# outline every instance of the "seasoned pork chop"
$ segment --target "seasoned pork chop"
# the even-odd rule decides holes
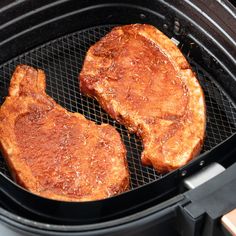
[[[183,166],[200,152],[203,143],[206,119],[204,97],[203,92],[187,61],[179,50],[171,40],[153,26],[142,24],[133,24],[124,26],[116,27],[88,50],[81,73],[79,78],[81,91],[89,96],[96,98],[101,105],[107,112],[110,116],[126,126],[130,131],[135,133],[140,136],[143,142],[144,150],[142,154],[142,162],[146,165],[151,165],[160,172],[166,172]]]
[[[1,150],[9,166],[9,168],[15,180],[22,186],[36,194],[45,197],[59,200],[72,201],[85,201],[101,199],[120,193],[128,189],[129,183],[129,175],[126,160],[126,151],[118,132],[111,126],[106,124],[98,125],[84,118],[81,114],[69,112],[56,103],[54,100],[45,93],[45,89],[46,85],[44,72],[25,65],[21,65],[16,68],[11,81],[9,91],[9,95],[0,109],[0,138]]]

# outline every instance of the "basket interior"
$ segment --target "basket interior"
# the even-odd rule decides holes
[[[19,64],[27,64],[44,70],[47,78],[47,93],[61,105],[70,111],[82,113],[88,119],[98,123],[108,123],[115,127],[119,132],[126,146],[127,152],[127,156],[130,174],[131,189],[139,187],[158,179],[163,176],[150,167],[146,167],[141,164],[140,158],[142,150],[142,144],[137,136],[128,132],[126,128],[110,118],[108,114],[104,111],[95,100],[82,95],[79,89],[79,85],[78,76],[83,64],[84,57],[89,47],[110,31],[113,25],[104,25],[90,28],[70,34],[49,42],[19,56],[0,66],[0,103],[2,104],[8,93],[8,89],[11,76],[15,68]],[[204,91],[207,110],[207,118],[206,137],[202,152],[203,153],[210,150],[236,132],[236,109],[234,105],[219,86],[215,82],[213,78],[201,67],[197,63],[188,51],[186,56],[192,67]],[[2,156],[0,156],[0,171],[10,177],[6,164]],[[180,42],[180,49],[185,46]]]

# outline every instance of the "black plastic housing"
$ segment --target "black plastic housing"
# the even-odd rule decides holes
[[[236,163],[231,166],[226,171],[212,179],[208,181],[204,184],[195,189],[185,193],[185,201],[181,205],[179,212],[179,217],[177,217],[179,224],[180,231],[182,231],[182,235],[190,236],[197,235],[208,236],[212,235],[217,236],[223,235],[226,233],[220,221],[222,216],[236,208],[236,202],[235,198],[236,194],[236,179],[235,175],[236,171]]]
[[[184,41],[191,48],[191,53],[198,58],[198,63],[212,75],[230,98],[235,102],[236,98],[236,32],[235,9],[226,1],[182,0],[128,0],[124,1],[112,0],[84,0],[80,1],[72,0],[60,0],[56,1],[48,0],[35,1],[31,0],[23,0],[19,1],[0,1],[0,65],[16,56],[48,41],[78,30],[98,25],[109,24],[148,23],[155,25],[169,36],[173,36],[180,41]],[[5,208],[0,208],[0,219],[14,228],[32,233],[40,233],[44,235],[75,235],[150,235],[164,232],[171,235],[184,232],[176,224],[179,210],[185,202],[191,201],[190,195],[179,194],[183,171],[187,176],[203,167],[199,164],[203,159],[206,165],[214,160],[230,166],[234,161],[233,157],[235,153],[234,136],[223,144],[210,152],[203,155],[185,167],[168,175],[162,180],[125,194],[103,201],[72,205],[49,200],[37,197],[16,186],[3,176],[0,176],[2,196],[1,201]],[[202,235],[202,227],[195,227],[200,221],[194,219],[193,229],[194,235]],[[52,219],[51,214],[58,215],[58,219]],[[80,212],[79,217],[76,212]],[[17,207],[21,205],[22,209]]]

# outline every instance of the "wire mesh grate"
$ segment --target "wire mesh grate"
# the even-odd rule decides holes
[[[108,123],[114,126],[120,132],[122,139],[126,145],[131,184],[132,189],[143,185],[163,177],[150,167],[146,167],[141,164],[140,158],[142,150],[142,144],[138,138],[133,134],[129,134],[127,130],[108,116],[94,99],[89,98],[80,93],[79,86],[78,76],[81,69],[85,55],[89,47],[97,41],[110,30],[113,26],[98,26],[74,33],[52,41],[34,49],[0,66],[0,102],[2,103],[8,92],[8,88],[11,76],[15,68],[19,64],[27,64],[44,70],[47,76],[47,93],[56,100],[56,102],[70,111],[82,113],[87,118],[98,123]],[[190,61],[193,69],[197,74],[197,76],[204,90],[207,108],[207,122],[206,137],[202,153],[211,149],[234,133],[236,132],[236,109],[214,82],[210,75],[209,75],[193,61]],[[2,157],[0,157],[0,171],[9,176],[6,165]]]

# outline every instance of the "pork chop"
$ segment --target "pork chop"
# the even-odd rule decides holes
[[[16,69],[11,80],[9,91],[9,95],[0,109],[0,138],[1,150],[8,164],[13,177],[20,185],[34,193],[41,196],[54,199],[68,201],[86,201],[102,199],[112,196],[127,190],[129,185],[129,176],[126,159],[126,151],[119,134],[113,127],[107,124],[97,125],[80,114],[69,112],[56,103],[54,100],[45,93],[45,89],[46,85],[44,72],[25,65],[19,65]]]
[[[183,166],[199,153],[202,148],[205,130],[206,118],[205,105],[203,92],[196,78],[184,56],[171,40],[156,28],[150,25],[142,24],[129,25],[116,27],[109,33],[96,43],[90,47],[86,55],[83,67],[79,77],[80,84],[80,88],[83,93],[96,99],[111,117],[127,127],[130,131],[135,133],[142,139],[144,148],[142,155],[142,163],[146,165],[152,165],[158,172],[166,172]]]

